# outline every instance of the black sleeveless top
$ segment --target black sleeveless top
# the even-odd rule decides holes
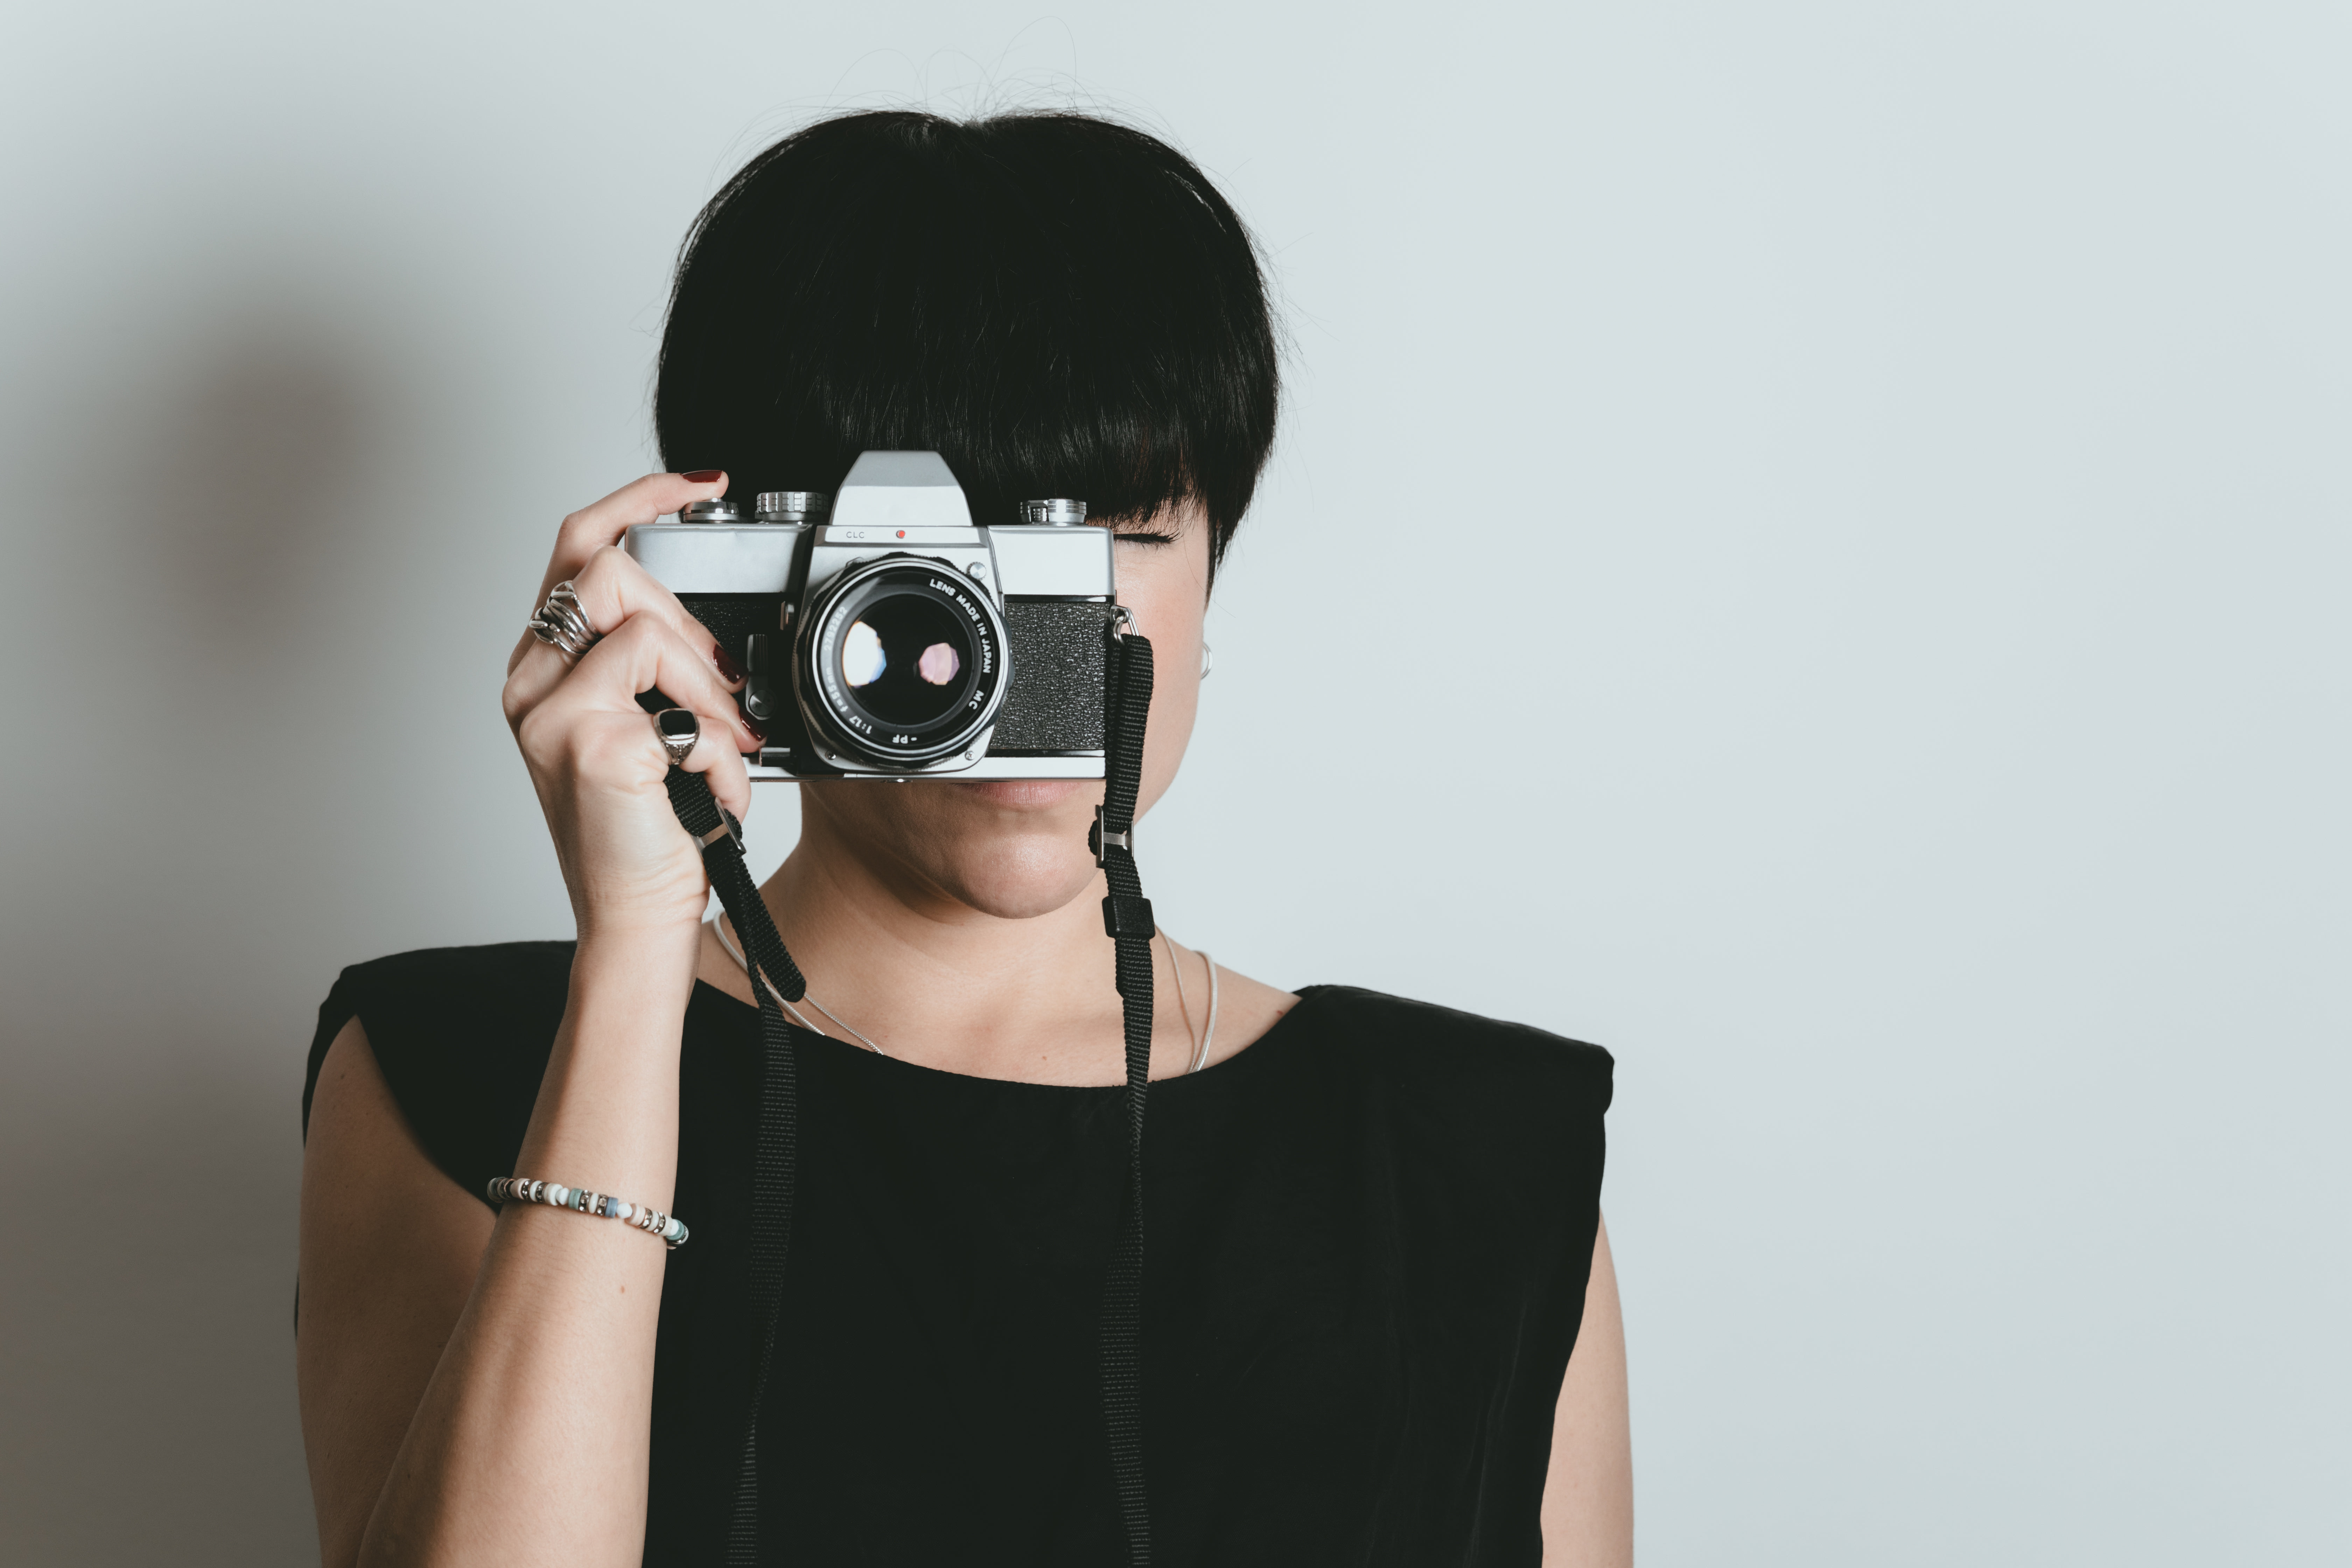
[[[1263,1039],[1200,1074],[1152,1083],[1145,1134],[1144,1468],[1157,1566],[1538,1564],[1538,1521],[1555,1405],[1577,1332],[1596,1228],[1612,1060],[1598,1047],[1354,988],[1312,987]],[[799,1035],[799,1184],[774,1366],[760,1426],[763,1560],[829,1567],[979,1563],[1116,1568],[1126,1562],[1097,1377],[1097,1317],[1126,1184],[1122,1089],[1028,1085],[930,1070],[804,1032]],[[698,984],[685,1019],[676,1210],[692,1235],[667,1260],[657,1339],[646,1563],[719,1563],[748,1410],[753,1337],[746,1258],[760,1044],[757,1010]],[[346,1020],[359,1016],[389,1088],[431,1159],[470,1194],[513,1166],[565,1003],[571,943],[523,943],[406,953],[346,970],[321,1010],[304,1095],[305,1120],[324,1051]]]

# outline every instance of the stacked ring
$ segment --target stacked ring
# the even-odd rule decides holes
[[[575,661],[601,638],[583,613],[572,582],[565,580],[551,590],[540,613],[528,623],[528,627],[535,637]]]

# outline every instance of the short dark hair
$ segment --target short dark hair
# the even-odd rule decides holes
[[[1255,245],[1236,213],[1192,161],[1150,134],[1076,113],[1017,113],[960,122],[925,112],[880,110],[828,119],[795,132],[754,157],[702,209],[682,248],[661,351],[654,417],[664,462],[673,470],[722,468],[740,500],[764,489],[834,489],[865,448],[936,448],[959,477],[980,522],[1011,521],[1017,500],[1055,495],[1085,499],[1096,518],[1136,518],[1187,498],[1201,502],[1220,559],[1252,495],[1272,444],[1277,403],[1277,340]]]

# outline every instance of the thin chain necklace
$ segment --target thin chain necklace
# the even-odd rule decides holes
[[[1171,942],[1160,931],[1160,942],[1167,947],[1178,994],[1180,1012],[1194,1047],[1185,1074],[1198,1073],[1205,1064],[1213,1040],[1219,1008],[1219,983],[1216,964],[1204,950],[1201,954],[1209,973],[1208,1006],[1204,1028],[1194,1037],[1181,971]],[[881,1047],[834,1014],[813,995],[803,991],[803,1000],[875,1055],[887,1057]],[[744,954],[730,931],[728,920],[723,911],[713,923],[713,930],[724,950],[750,975],[751,971]],[[813,1024],[763,974],[759,977],[782,1007],[803,1027],[823,1037],[826,1032]]]
[[[813,995],[804,991],[803,999],[824,1016],[877,1056],[888,1056],[878,1045],[835,1016]],[[722,946],[749,976],[750,966],[742,952],[730,932],[727,917],[722,913],[714,923],[714,929]],[[826,1032],[813,1024],[762,974],[761,979],[782,1007],[803,1027],[821,1036]]]
[[[1189,1037],[1193,1037],[1194,1047],[1185,1076],[1199,1072],[1205,1064],[1217,1020],[1219,995],[1217,967],[1206,951],[1200,952],[1208,972],[1209,993],[1205,1027],[1194,1037],[1181,971],[1171,942],[1162,931],[1158,933],[1168,949],[1181,1016]]]

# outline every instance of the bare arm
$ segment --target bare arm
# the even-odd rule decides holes
[[[1633,1562],[1633,1496],[1628,1398],[1622,1321],[1605,1222],[1598,1228],[1581,1324],[1556,1408],[1552,1449],[1541,1511],[1544,1568],[1628,1568]]]
[[[655,1342],[667,1248],[641,1229],[540,1206],[511,1204],[496,1217],[431,1167],[392,1100],[356,1021],[331,1045],[315,1100],[305,1160],[298,1373],[325,1564],[623,1564],[642,1559]],[[696,967],[707,880],[662,787],[668,762],[635,693],[656,688],[702,715],[703,737],[684,765],[707,772],[716,795],[740,816],[749,799],[730,685],[712,663],[710,635],[612,544],[626,526],[725,488],[667,474],[645,479],[566,521],[548,578],[576,580],[583,612],[605,638],[572,667],[554,650],[526,637],[510,666],[505,703],[547,816],[580,926],[569,997],[515,1172],[669,1209],[677,1164],[678,1047]]]
[[[319,1523],[322,1563],[354,1563],[369,1517],[446,1344],[470,1295],[494,1217],[433,1165],[397,1110],[357,1018],[339,1033],[323,1062],[313,1100],[302,1178],[297,1364],[304,1439]]]
[[[301,1320],[297,1356],[324,1563],[635,1563],[642,1555],[655,1335],[667,1248],[635,1228],[530,1205],[510,1205],[497,1217],[432,1167],[400,1118],[355,1021],[331,1047],[317,1099],[305,1174]],[[684,1007],[598,987],[593,974],[581,976],[519,1166],[667,1208],[676,1161],[677,1036]]]

